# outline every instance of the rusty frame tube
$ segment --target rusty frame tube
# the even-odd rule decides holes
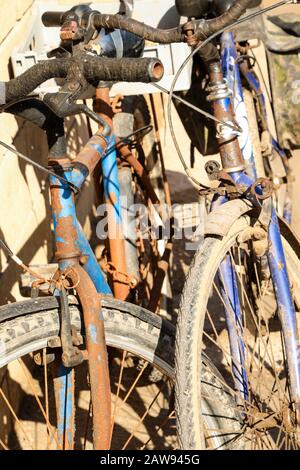
[[[212,103],[213,113],[216,118],[222,121],[232,123],[234,119],[234,112],[230,94],[227,87],[227,95],[218,92],[224,87],[224,77],[220,61],[210,63],[208,67],[210,82],[210,92],[209,99]],[[245,162],[239,145],[238,136],[226,128],[220,128],[217,124],[217,135],[222,164],[223,169],[228,172],[233,171],[239,171],[245,169]]]
[[[101,160],[104,185],[104,194],[108,219],[108,240],[110,251],[110,259],[117,272],[123,273],[127,273],[125,246],[124,238],[122,228],[120,193],[118,175],[117,156],[115,148],[115,137],[113,134],[110,139],[110,148],[114,149],[107,152],[105,156]],[[105,87],[98,87],[96,91],[96,97],[94,101],[94,110],[112,127],[112,122],[113,112],[111,108],[109,94],[109,88]],[[119,282],[116,278],[113,281],[113,290],[116,298],[122,300],[127,300],[130,290],[129,285]]]
[[[158,197],[155,192],[149,177],[145,169],[139,161],[134,156],[128,146],[128,145],[121,143],[120,139],[116,139],[117,145],[117,149],[120,155],[133,169],[141,181],[148,194],[152,204],[160,204],[160,201]]]
[[[74,450],[75,420],[75,392],[74,369],[64,367],[60,360],[56,360],[52,367],[52,371],[54,386],[54,390],[56,406],[57,426],[57,432],[58,444],[62,450]]]
[[[82,267],[77,263],[71,262],[65,273],[71,281],[73,285],[77,285],[76,289],[83,309],[83,315],[84,321],[90,378],[91,396],[93,408],[93,442],[95,450],[107,450],[110,448],[111,434],[111,401],[110,380],[103,318],[101,314],[101,301],[93,283],[88,275]]]
[[[103,320],[101,316],[101,309],[100,298],[92,280],[79,263],[81,255],[80,246],[78,242],[78,231],[74,195],[68,186],[51,176],[51,197],[56,245],[56,256],[61,274],[71,279],[72,285],[75,286],[83,309],[83,313],[89,362],[92,400],[93,406],[94,448],[100,450],[108,449],[110,441],[111,407],[110,402],[110,388]],[[64,433],[61,433],[65,442],[69,442],[69,425],[72,421],[72,417],[68,410],[64,416]],[[75,171],[64,172],[64,176],[73,181],[72,176]],[[64,401],[59,400],[60,410]],[[75,172],[75,181],[80,177]]]

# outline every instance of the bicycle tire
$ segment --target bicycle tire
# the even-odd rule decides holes
[[[108,346],[129,352],[146,361],[157,368],[167,377],[174,381],[174,357],[175,327],[166,320],[140,307],[107,296],[102,298],[102,311],[105,321],[106,338]],[[0,367],[4,368],[13,361],[24,356],[46,348],[49,340],[58,336],[60,327],[59,314],[59,307],[57,299],[53,297],[46,297],[9,304],[0,308],[0,344],[1,348],[0,361]],[[79,332],[82,328],[79,307],[75,297],[70,297],[70,308],[72,319],[72,323]],[[203,408],[208,421],[213,424],[220,411],[209,404]],[[206,372],[206,381],[204,385],[211,394],[209,363],[204,358],[204,365]]]
[[[235,244],[238,236],[250,226],[250,219],[244,216],[233,225],[228,235],[223,238],[208,236],[204,239],[195,256],[188,275],[182,296],[178,320],[176,339],[175,372],[175,405],[177,420],[177,429],[181,448],[188,450],[198,450],[204,448],[204,436],[205,428],[201,419],[199,383],[197,383],[201,369],[198,358],[202,351],[202,335],[204,335],[204,322],[208,308],[209,298],[212,294],[211,287],[221,261],[228,252],[230,247]],[[294,291],[299,299],[300,264],[299,243],[288,227],[281,221],[281,232],[288,265],[289,274],[292,279]],[[237,428],[239,421],[235,419],[235,426],[231,425],[223,420],[222,431],[229,436],[228,445],[219,447],[219,449],[247,449],[247,439],[239,435],[239,439],[231,438],[235,433],[243,433],[243,420],[240,414],[240,429]],[[230,416],[229,404],[224,399],[225,394],[218,397],[220,404],[223,400],[223,410],[219,416]]]

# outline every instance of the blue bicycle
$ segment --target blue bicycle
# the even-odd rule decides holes
[[[246,1],[182,2],[176,2],[187,16],[204,16],[213,3],[215,16],[219,17],[220,35],[214,34],[215,41],[202,37],[200,46],[192,21],[184,27],[191,32],[189,37],[206,68],[209,78],[207,89],[208,99],[212,106],[214,117],[220,121],[217,125],[217,135],[222,167],[215,161],[209,162],[208,169],[211,179],[220,183],[213,189],[207,187],[200,189],[203,194],[212,194],[212,204],[205,226],[205,236],[195,256],[187,278],[182,298],[177,329],[176,372],[176,407],[179,437],[183,449],[242,449],[253,450],[300,449],[300,368],[299,329],[300,245],[290,228],[276,213],[274,202],[274,188],[269,179],[257,174],[258,169],[251,140],[244,97],[247,93],[260,99],[261,108],[264,113],[264,102],[259,91],[260,86],[248,55],[241,51],[241,44],[236,45],[235,33],[223,27],[227,9],[236,20],[250,8],[261,2]],[[214,380],[215,394],[209,398],[203,386],[207,374],[202,365],[201,356],[206,355],[215,367]],[[202,400],[209,401],[214,408],[219,407],[216,427],[209,427],[201,406]],[[250,12],[249,18],[255,18],[260,12]],[[257,120],[251,122],[259,133]],[[273,142],[277,152],[283,151]]]

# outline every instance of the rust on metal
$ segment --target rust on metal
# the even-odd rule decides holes
[[[122,102],[125,96],[118,94],[112,98],[111,103],[112,110],[114,114],[118,114],[122,112]]]
[[[87,168],[89,174],[91,174],[100,160],[107,146],[107,143],[103,137],[100,132],[92,136],[84,147],[79,153],[73,163],[80,164]]]
[[[76,288],[82,306],[90,371],[90,380],[91,394],[93,406],[93,441],[95,450],[107,450],[110,448],[111,408],[111,400],[110,381],[103,318],[101,315],[101,306],[100,297],[97,292],[93,283],[88,275],[80,265],[77,263],[65,273],[72,283],[76,283],[79,277],[80,281]]]
[[[112,277],[113,280],[126,285],[133,289],[137,287],[139,281],[136,277],[132,275],[128,275],[127,273],[119,272],[113,264],[112,262],[108,262],[104,259],[101,263],[101,268],[102,268],[104,272],[109,273]]]
[[[109,88],[107,87],[99,87],[96,89],[96,93],[95,98],[93,104],[94,111],[107,122],[110,126],[112,129],[112,126],[113,122],[112,122],[114,114],[111,105],[109,94]]]
[[[233,135],[228,139],[224,139],[219,135],[219,146],[223,170],[227,171],[234,168],[244,168],[244,161],[237,135]],[[224,100],[218,99],[212,100],[213,114],[219,120],[225,122],[232,122],[234,114],[232,103],[227,106],[224,105]],[[224,78],[220,62],[214,62],[209,65],[209,76],[211,84],[215,89],[219,86],[224,87]]]
[[[117,148],[121,156],[133,169],[140,179],[144,187],[148,194],[150,199],[153,204],[160,204],[159,199],[155,192],[147,172],[141,163],[135,158],[127,144],[119,144]],[[117,143],[119,143],[121,139],[117,139]]]
[[[51,184],[50,188],[51,194],[51,203],[53,214],[53,216],[56,221],[56,231],[57,235],[56,240],[56,257],[59,261],[61,258],[68,259],[76,259],[80,257],[80,252],[76,246],[77,234],[76,228],[73,223],[73,220],[71,216],[65,217],[61,217],[62,206],[60,199],[60,186],[54,185]],[[72,195],[73,200],[75,195]]]
[[[115,267],[117,272],[123,273],[127,273],[124,239],[122,229],[119,225],[114,215],[114,209],[113,205],[116,197],[114,194],[110,194],[105,199],[108,218],[108,233],[110,252],[110,258],[112,263]],[[112,124],[113,112],[110,104],[109,89],[99,87],[96,91],[96,97],[94,101],[94,109],[110,126],[112,128]],[[130,290],[129,285],[119,282],[116,278],[113,282],[113,289],[115,297],[121,300],[127,299]]]
[[[75,378],[74,369],[68,374],[66,374],[67,385],[61,377],[61,371],[62,367],[61,362],[56,361],[51,365],[52,371],[57,417],[57,422],[63,424],[57,429],[58,437],[58,442],[63,450],[74,450],[75,424]],[[71,410],[71,415],[66,416],[67,410]]]

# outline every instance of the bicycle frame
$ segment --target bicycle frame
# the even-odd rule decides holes
[[[52,176],[50,176],[50,184],[55,186],[60,185],[60,189],[57,201],[52,198],[51,203],[53,211],[53,217],[54,235],[56,246],[63,252],[65,252],[65,240],[62,236],[59,229],[60,221],[68,217],[71,219],[71,226],[74,231],[75,237],[75,244],[80,255],[86,257],[84,268],[92,280],[99,294],[113,294],[106,280],[103,272],[83,231],[77,219],[76,214],[75,202],[73,193],[69,187],[65,187]],[[100,146],[96,145],[97,150],[101,159],[103,175],[105,182],[104,187],[107,195],[113,187],[115,197],[114,206],[114,211],[116,224],[121,224],[120,205],[120,199],[118,175],[117,172],[116,151],[112,151],[103,159],[103,153]],[[73,169],[67,169],[62,171],[62,176],[67,180],[71,182],[79,188],[81,187],[86,179],[88,175]],[[61,270],[65,270],[68,264],[64,259],[59,265]],[[108,145],[113,145],[115,136],[111,136],[108,141]],[[57,212],[56,210],[57,206],[61,209]],[[96,144],[87,144],[86,148],[90,145],[95,145]]]
[[[274,151],[278,154],[281,159],[285,172],[287,176],[286,189],[286,195],[283,207],[283,219],[290,225],[292,221],[292,206],[290,198],[289,189],[289,170],[287,162],[288,156],[285,150],[281,148],[276,139],[272,135],[269,128],[267,112],[266,100],[264,95],[258,78],[256,74],[253,69],[249,68],[247,63],[248,62],[244,61],[239,64],[240,71],[246,80],[250,88],[255,95],[257,99],[261,117],[261,121],[262,131],[267,131],[271,138],[271,145]],[[240,88],[239,93],[239,97],[242,91]]]
[[[110,288],[87,240],[77,220],[74,195],[70,187],[51,176],[50,180],[51,190],[51,201],[56,249],[56,256],[58,260],[60,273],[78,269],[79,260],[84,256],[83,264],[88,277],[85,281],[85,290],[80,299],[82,303],[92,310],[92,315],[84,315],[86,331],[91,333],[89,352],[91,376],[96,376],[96,385],[98,397],[103,398],[102,408],[106,411],[106,416],[100,411],[94,422],[94,431],[97,448],[108,448],[110,439],[110,395],[110,388],[107,389],[107,379],[101,380],[107,373],[105,362],[101,364],[97,361],[97,357],[103,358],[105,346],[103,331],[101,337],[101,325],[103,329],[103,321],[100,310],[100,303],[93,308],[93,297],[96,293],[103,294],[111,294]],[[109,221],[118,225],[120,221],[120,204],[116,157],[116,151],[112,151],[104,157],[105,148],[115,142],[113,135],[104,142],[103,136],[93,136],[71,165],[67,162],[55,161],[60,167],[64,178],[80,188],[97,162],[101,159],[105,185],[105,193],[110,196],[113,191],[113,210],[114,218]],[[74,394],[74,370],[60,364],[57,369],[57,377],[55,382],[57,405],[57,424],[59,444],[63,448],[72,448],[74,429],[74,403],[72,402]],[[78,283],[82,283],[82,277],[78,276]],[[85,164],[81,163],[84,157]],[[94,294],[91,282],[94,286]]]
[[[278,312],[282,325],[289,375],[292,398],[296,405],[296,409],[299,417],[300,399],[300,350],[297,332],[295,306],[293,302],[287,268],[276,212],[273,207],[269,230],[269,245],[268,258],[270,270],[278,307]],[[249,129],[242,92],[242,85],[237,60],[237,52],[232,33],[228,32],[221,35],[221,62],[223,73],[229,88],[234,97],[235,117],[243,132],[239,139],[243,158],[246,164],[247,172],[251,173],[252,179],[241,167],[241,159],[237,147],[232,144],[237,136],[231,135],[227,139],[220,138],[220,150],[223,166],[236,184],[251,187],[256,177],[255,163],[249,133]],[[236,290],[236,281],[233,277],[223,276],[224,287],[229,294],[227,298],[234,314],[236,324],[233,328],[232,321],[227,311],[227,320],[229,339],[233,358],[232,361],[233,373],[237,390],[247,399],[247,384],[246,369],[243,359],[243,349],[242,338],[238,337],[239,325],[242,320],[240,306],[237,300],[239,296]],[[231,122],[234,118],[234,113],[231,114],[231,100],[228,94],[226,97],[219,98],[215,96],[213,100],[213,108],[217,117],[220,117],[220,110],[227,118],[231,115]],[[220,71],[216,65],[209,68],[211,83],[222,83]],[[220,269],[227,273],[233,272],[230,259],[224,260]],[[218,203],[224,203],[224,197]]]
[[[107,229],[112,262],[119,274],[127,276],[126,262],[122,222],[121,202],[116,143],[117,139],[113,133],[105,139],[99,130],[88,142],[72,162],[64,157],[58,158],[50,158],[51,162],[64,178],[80,189],[97,164],[101,162],[103,187],[107,213]],[[58,261],[60,274],[71,272],[81,263],[87,275],[85,282],[87,292],[79,292],[81,280],[78,275],[78,284],[72,279],[76,287],[82,306],[88,310],[92,305],[93,290],[99,294],[108,294],[112,295],[112,291],[86,237],[77,219],[74,194],[68,185],[51,175],[50,179],[51,193],[51,202],[56,250],[56,257]],[[57,424],[59,443],[63,448],[71,448],[74,431],[74,405],[72,401],[74,394],[74,370],[57,363],[55,384],[57,405]],[[96,430],[96,438],[97,448],[109,448],[110,432],[110,395],[109,385],[105,384],[105,367],[97,361],[97,352],[102,348],[102,358],[104,353],[105,343],[104,334],[100,341],[94,341],[93,347],[88,348],[89,358],[90,374],[97,377],[102,375],[102,380],[97,381],[98,392],[93,395],[103,400],[102,415],[100,410],[93,425]],[[148,193],[149,197],[153,204],[158,204],[159,200],[154,190],[151,182],[143,167],[133,156],[128,146],[123,144],[118,150],[126,162],[136,171]],[[112,123],[108,88],[98,88],[94,105],[96,110],[112,127]],[[97,313],[97,304],[93,312],[93,319],[90,314],[88,321],[84,318],[86,331],[92,331],[91,338],[95,337],[94,333],[103,323],[100,312],[100,305]],[[122,300],[127,298],[130,286],[118,279],[113,279],[113,292],[115,297]],[[159,303],[158,285],[161,287],[167,269],[161,269],[160,277],[156,280],[158,284],[151,299],[154,311]],[[165,252],[161,261],[166,264],[165,257],[169,254],[170,242],[165,246]],[[94,355],[94,361],[90,356],[90,349]],[[83,318],[85,313],[83,307]]]

